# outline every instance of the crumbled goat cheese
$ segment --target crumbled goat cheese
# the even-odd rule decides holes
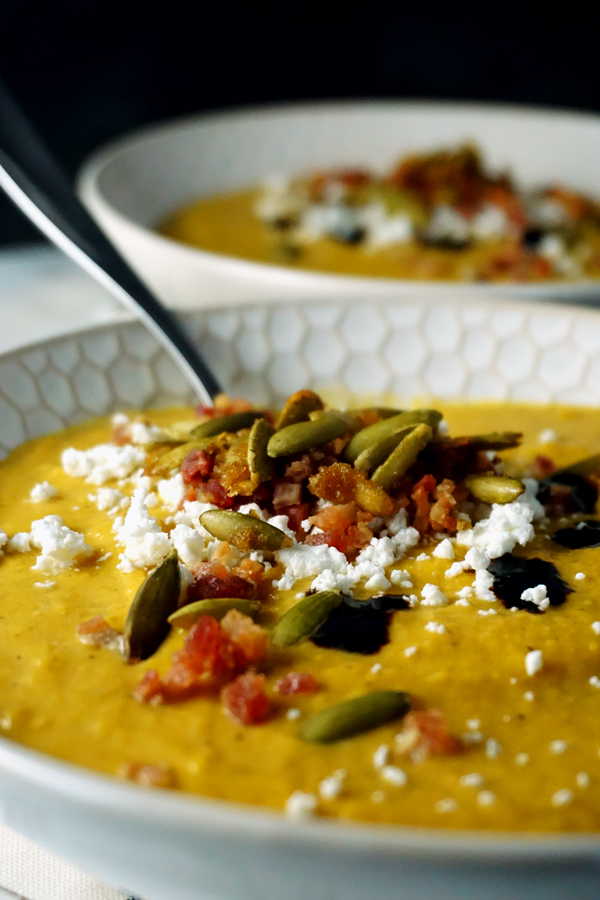
[[[573,799],[573,794],[571,790],[567,789],[562,789],[557,791],[552,795],[551,799],[551,803],[553,807],[562,807],[567,805],[571,803]]]
[[[597,677],[599,676],[594,675],[589,678],[589,684],[593,687],[599,689],[600,689],[600,678]]]
[[[371,666],[370,671],[370,673],[374,674],[378,674],[382,669],[382,665],[379,663],[375,663]]]
[[[568,748],[568,743],[563,740],[554,740],[549,744],[549,749],[552,754],[557,755],[563,754]]]
[[[57,491],[48,481],[44,481],[37,484],[32,488],[30,495],[30,501],[33,503],[37,503],[49,500],[57,496]]]
[[[558,440],[558,436],[554,430],[549,428],[544,430],[539,434],[538,439],[539,444],[547,444],[555,442]]]
[[[140,445],[162,440],[164,436],[163,430],[159,426],[152,424],[146,424],[140,421],[131,421],[128,416],[122,413],[117,413],[112,418],[112,422],[113,428],[119,428],[123,434],[127,436],[133,444]]]
[[[479,719],[469,719],[467,720],[466,721],[466,725],[468,729],[473,730],[478,730],[480,727],[481,723]]]
[[[455,558],[454,548],[450,539],[445,538],[437,545],[433,552],[433,556],[441,559],[452,560]]]
[[[373,248],[383,247],[398,243],[404,243],[412,239],[414,232],[413,225],[409,217],[401,214],[397,214],[387,217],[376,223],[374,220],[367,232],[369,245]],[[364,220],[364,217],[359,217]]]
[[[131,504],[122,525],[116,529],[116,538],[118,542],[125,545],[125,550],[120,555],[120,561],[117,567],[120,571],[130,572],[137,568],[147,568],[158,565],[168,554],[172,548],[172,543],[168,535],[164,533],[156,519],[149,514],[145,501],[148,494],[147,489],[139,488],[133,494]],[[114,520],[116,525],[119,520]]]
[[[163,479],[158,482],[156,489],[158,495],[164,507],[174,511],[178,509],[187,492],[187,486],[184,484],[182,475],[180,472],[168,479]]]
[[[421,552],[415,559],[415,561],[420,562],[426,561],[430,558],[428,554],[424,552]]]
[[[542,669],[543,665],[543,655],[541,650],[532,650],[527,653],[525,657],[525,668],[528,675],[532,676]]]
[[[450,432],[450,428],[448,422],[443,418],[438,424],[436,428],[436,437],[443,437],[447,436]]]
[[[479,792],[477,796],[477,802],[479,806],[486,807],[493,805],[496,801],[496,796],[493,792],[486,790]]]
[[[541,584],[531,588],[525,589],[522,593],[520,599],[527,602],[530,602],[543,612],[549,607],[550,600],[547,596],[547,589],[546,585]]]
[[[381,777],[387,782],[395,786],[400,787],[405,785],[407,781],[406,773],[398,767],[391,765],[384,765],[380,771]]]
[[[466,599],[473,595],[474,591],[473,587],[467,586],[457,592],[457,596],[463,601],[468,600]],[[464,604],[468,606],[468,603]]]
[[[483,739],[483,734],[479,731],[468,731],[461,736],[463,743],[469,744],[480,743]]]
[[[101,511],[107,511],[109,515],[117,515],[119,509],[123,509],[129,505],[129,498],[124,495],[120,490],[111,488],[100,487],[96,495],[92,494],[87,495],[89,500],[96,503],[97,508]]]
[[[400,569],[395,569],[389,574],[390,581],[394,584],[409,588],[413,587],[408,571]]]
[[[389,756],[389,746],[385,744],[381,744],[375,751],[373,755],[373,766],[377,769],[381,769],[387,764]]]
[[[8,545],[9,549],[19,552],[28,552],[31,550],[30,539],[30,534],[27,532],[18,532],[9,540]]]
[[[445,578],[453,578],[464,572],[468,565],[463,561],[457,561],[452,564],[445,572]]]
[[[289,708],[286,713],[286,719],[289,721],[294,721],[301,717],[301,710],[297,708]]]
[[[179,558],[188,568],[192,569],[206,559],[206,546],[204,537],[196,530],[185,524],[179,524],[171,531],[170,538],[178,554]]]
[[[563,238],[556,234],[545,234],[539,243],[537,252],[552,264],[555,270],[562,274],[576,276],[581,274],[579,264],[570,256],[565,242]]]
[[[8,536],[4,531],[0,530],[0,558],[3,554],[3,550],[4,546],[8,543]]]
[[[477,611],[479,615],[484,616],[493,616],[497,615],[497,611],[493,609],[485,610],[480,609]]]
[[[473,547],[466,553],[464,561],[467,567],[476,571],[488,569],[490,562],[490,558],[484,547]]]
[[[63,524],[62,518],[56,515],[51,515],[32,522],[30,534],[20,533],[13,538],[15,545],[20,544],[19,548],[24,552],[32,548],[42,550],[35,563],[31,569],[49,574],[55,574],[65,569],[72,568],[75,562],[88,557],[93,553],[93,549],[85,541],[84,535],[69,528]]]
[[[175,513],[173,520],[175,524],[185,524],[196,529],[206,540],[213,539],[209,532],[200,523],[200,517],[205,511],[217,509],[216,505],[209,503],[203,503],[199,501],[184,501],[182,509]]]
[[[404,657],[409,658],[417,652],[417,647],[415,646],[411,646],[404,649]]]
[[[575,580],[583,580],[586,578],[586,574],[582,572],[579,572],[574,575]]]
[[[468,220],[452,207],[443,204],[435,207],[424,234],[425,239],[433,243],[448,241],[459,243],[468,242],[470,235],[470,229]]]
[[[448,797],[439,801],[435,804],[434,808],[436,812],[444,814],[449,813],[455,811],[458,807],[457,801],[452,798]]]
[[[440,623],[437,623],[432,621],[427,623],[424,627],[428,632],[436,633],[441,635],[446,633],[446,629],[444,625]]]
[[[538,482],[532,479],[524,479],[526,490],[520,497],[508,504],[493,504],[489,518],[481,520],[472,528],[458,532],[456,539],[457,544],[471,548],[485,548],[490,561],[512,551],[517,544],[524,546],[534,537],[533,520],[544,515],[544,510],[535,496]]]
[[[87,450],[65,449],[61,456],[62,467],[67,474],[74,477],[85,478],[87,482],[100,485],[110,480],[126,478],[142,465],[145,459],[145,452],[139,448],[130,444],[119,446],[107,443],[94,446]]]
[[[589,786],[590,782],[590,777],[587,772],[581,772],[577,773],[576,778],[576,782],[577,786],[581,788],[585,788]]]
[[[511,233],[511,224],[504,210],[496,204],[486,203],[478,213],[471,219],[471,231],[474,238],[481,240],[486,240],[492,238],[501,238]]]
[[[496,739],[492,738],[488,738],[486,742],[485,748],[485,752],[486,756],[490,759],[494,759],[498,757],[501,751],[501,747],[499,743]]]
[[[475,579],[473,585],[476,597],[480,600],[487,602],[493,602],[497,600],[496,596],[491,589],[493,585],[494,581],[492,574],[484,569],[478,569],[475,574]]]
[[[56,586],[56,582],[52,581],[47,581],[43,582],[34,582],[34,587],[42,589],[50,589]]]
[[[516,755],[515,760],[515,764],[521,766],[526,765],[529,761],[530,758],[528,753],[521,752]]]
[[[426,606],[431,606],[436,607],[448,605],[448,599],[446,596],[436,585],[428,583],[424,585],[421,594],[422,600],[421,605]]]
[[[315,794],[295,790],[287,799],[284,810],[286,816],[292,819],[301,819],[311,817],[316,811],[318,800]]]
[[[591,628],[595,635],[600,635],[600,621],[596,621],[591,624]]]
[[[533,692],[529,691],[527,691],[523,696],[524,699],[528,702],[532,702],[535,700],[535,696]]]
[[[459,780],[459,785],[467,787],[479,787],[484,784],[484,779],[482,775],[478,773],[470,773],[462,776]]]
[[[346,770],[342,769],[338,769],[330,776],[322,780],[319,784],[318,788],[321,798],[325,800],[334,799],[339,796],[343,788],[343,783],[346,776]]]

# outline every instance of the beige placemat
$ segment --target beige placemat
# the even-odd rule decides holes
[[[131,896],[101,883],[71,865],[60,860],[5,826],[0,825],[0,899],[23,900],[128,900]]]

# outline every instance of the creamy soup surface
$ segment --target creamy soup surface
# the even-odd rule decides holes
[[[364,558],[366,539],[376,544],[406,498],[405,551],[395,544],[395,561],[371,570],[372,588],[362,578],[340,591],[359,600],[382,594],[405,599],[387,615],[382,644],[368,653],[321,645],[308,637],[283,647],[268,639],[283,613],[305,599],[317,573],[293,577],[289,566],[297,544],[329,534],[310,521],[319,502],[305,482],[291,480],[289,464],[307,459],[304,451],[277,458],[271,474],[281,493],[264,486],[254,495],[265,508],[289,488],[292,502],[269,511],[274,527],[282,527],[282,508],[296,529],[280,551],[248,551],[214,539],[198,524],[198,511],[209,495],[227,507],[214,482],[228,483],[223,447],[240,462],[238,477],[244,478],[248,427],[195,461],[183,481],[179,467],[157,473],[156,461],[182,443],[166,443],[158,429],[184,422],[189,429],[199,422],[192,410],[175,409],[138,414],[95,421],[25,443],[0,464],[1,591],[0,726],[6,738],[99,772],[208,796],[286,810],[290,816],[315,815],[401,824],[461,828],[556,831],[600,829],[600,547],[570,548],[551,539],[555,531],[594,517],[592,506],[583,511],[567,485],[551,488],[553,498],[530,525],[529,539],[514,543],[510,558],[550,561],[569,591],[560,596],[533,590],[516,610],[495,595],[498,585],[480,559],[480,571],[455,565],[469,552],[474,522],[522,503],[535,494],[536,484],[511,502],[486,507],[463,488],[438,532],[427,518],[442,479],[429,488],[427,515],[419,521],[422,532],[409,540],[424,494],[417,491],[429,450],[423,450],[408,472],[385,492],[395,509],[387,518],[363,514],[369,501],[320,502],[321,511],[345,505],[348,566]],[[190,581],[219,563],[251,585],[246,596],[260,602],[253,639],[267,633],[262,653],[217,675],[205,668],[187,693],[165,688],[175,655],[189,639],[191,623],[173,627],[157,650],[141,662],[125,662],[120,637],[136,591],[175,544]],[[523,443],[506,450],[478,450],[468,466],[498,479],[535,475],[539,481],[597,452],[600,442],[600,419],[593,409],[467,402],[442,406],[450,436],[523,431]],[[412,709],[360,732],[325,744],[302,738],[302,728],[317,712],[375,691],[407,692]],[[349,433],[365,426],[365,419],[321,447],[310,478],[344,454]],[[249,674],[257,693],[241,711],[226,689]],[[309,676],[306,693],[287,693],[290,672]],[[587,466],[578,486],[595,491],[594,472]],[[199,578],[193,599],[211,596],[206,579]],[[250,502],[234,494],[230,510]],[[109,443],[120,461],[109,451],[89,451]],[[438,441],[447,429],[437,424]]]

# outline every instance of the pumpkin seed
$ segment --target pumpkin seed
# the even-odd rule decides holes
[[[250,427],[256,419],[264,417],[264,413],[259,411],[245,411],[225,416],[210,419],[198,425],[192,430],[191,435],[195,438],[212,437],[224,433],[234,433],[242,429]]]
[[[312,411],[323,409],[323,403],[320,397],[312,391],[308,390],[301,390],[291,395],[287,400],[276,422],[276,430],[280,430],[291,425],[307,420]]]
[[[302,451],[311,449],[335,439],[345,433],[348,427],[347,422],[343,418],[333,414],[314,421],[305,421],[290,425],[277,432],[270,438],[267,448],[268,455],[273,458],[291,455]]]
[[[408,425],[401,429],[395,434],[390,437],[382,439],[378,442],[373,443],[360,453],[353,463],[355,467],[367,473],[380,465],[390,454],[396,447],[407,433],[413,429],[414,425]]]
[[[486,474],[472,474],[465,478],[464,485],[474,497],[488,504],[503,504],[510,503],[523,493],[525,489],[523,482],[516,478]]]
[[[291,538],[278,528],[258,518],[229,510],[208,510],[200,516],[200,523],[210,534],[220,540],[225,541],[243,551],[276,551],[280,549],[292,546],[293,542]]]
[[[323,591],[305,597],[283,614],[274,627],[271,634],[271,641],[278,647],[288,647],[296,644],[314,634],[328,618],[331,612],[342,603],[342,594],[332,591]]]
[[[214,443],[214,438],[207,438],[202,440],[191,441],[177,446],[147,463],[146,468],[147,474],[158,476],[166,475],[175,469],[179,468],[191,451],[198,449],[202,450]]]
[[[313,743],[332,743],[378,727],[403,717],[411,707],[411,696],[404,691],[374,691],[323,710],[306,721],[299,732],[301,739]]]
[[[163,437],[165,441],[174,443],[185,442],[189,441],[191,437],[191,433],[197,425],[197,419],[191,419],[191,420],[176,422],[162,427]]]
[[[250,474],[256,487],[261,483],[270,479],[273,472],[273,463],[267,452],[267,446],[271,437],[275,432],[274,427],[264,419],[257,419],[252,426],[248,438],[248,453],[247,458]]]
[[[248,616],[254,618],[261,609],[261,604],[257,601],[238,598],[208,598],[188,604],[172,613],[168,618],[169,623],[185,628],[190,628],[201,615],[208,615],[220,621],[229,610],[234,609]]]
[[[484,450],[503,450],[512,448],[519,445],[523,437],[522,433],[512,432],[496,432],[482,435],[462,436],[451,438],[443,438],[435,439],[432,443],[432,449],[438,450],[453,449],[467,449],[475,451]]]
[[[180,573],[177,553],[173,550],[156,569],[147,576],[137,592],[128,612],[124,630],[124,654],[127,661],[133,663],[147,659],[161,646],[170,629],[168,618],[177,609],[180,593]]]
[[[412,426],[425,423],[433,430],[442,419],[442,414],[436,410],[428,409],[419,409],[406,411],[382,420],[361,430],[348,442],[341,457],[346,461],[354,463],[363,452],[372,446],[401,432],[408,426]]]
[[[384,463],[379,466],[373,474],[372,481],[379,485],[387,491],[393,488],[416,460],[419,454],[429,442],[433,435],[432,427],[424,423],[415,426],[411,431],[406,434]]]

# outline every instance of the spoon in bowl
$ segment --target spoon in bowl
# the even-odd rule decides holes
[[[96,224],[75,194],[66,175],[3,85],[0,82],[0,186],[30,220],[55,244],[91,275],[148,327],[178,366],[204,405],[212,405],[214,396],[221,392],[222,388],[201,357],[198,351],[172,314],[162,305],[138,277]]]

